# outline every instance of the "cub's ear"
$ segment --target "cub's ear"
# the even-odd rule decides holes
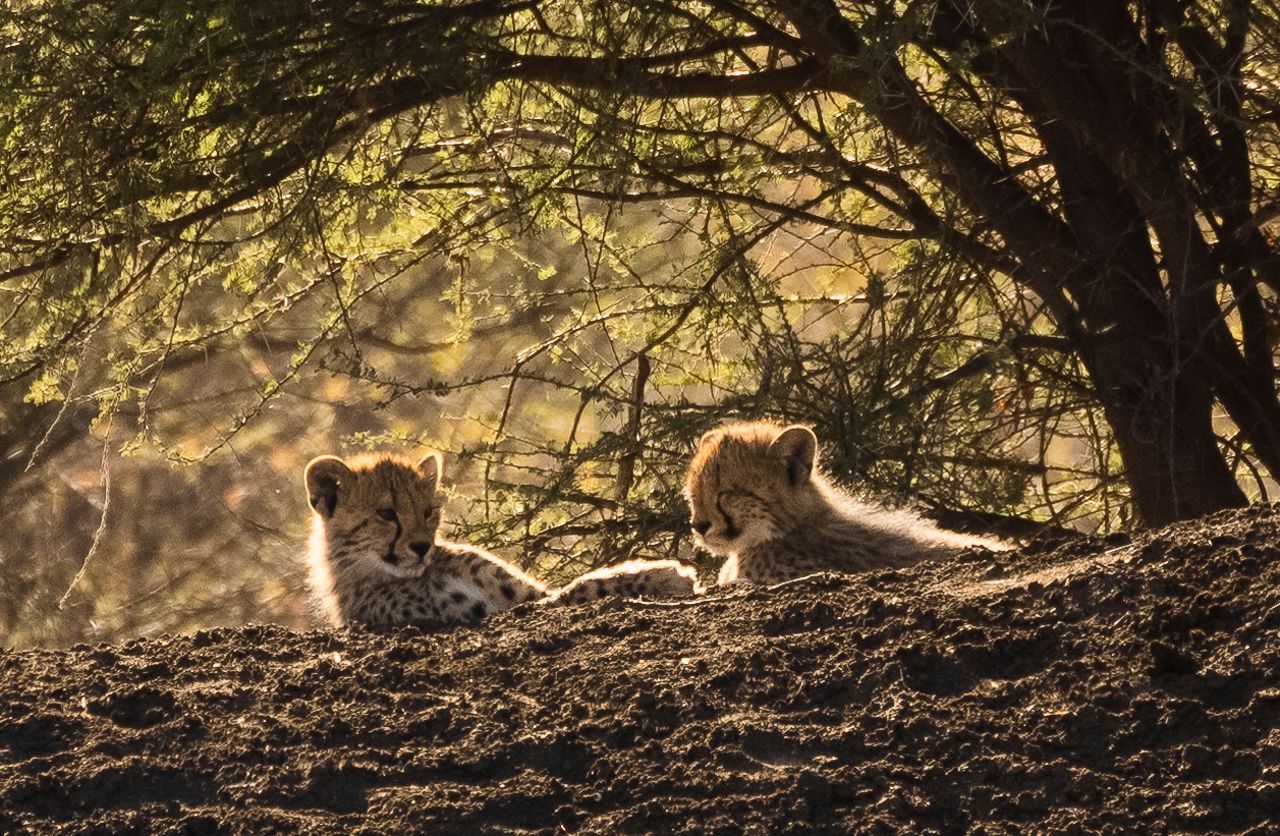
[[[307,465],[304,476],[310,505],[318,513],[325,517],[332,517],[337,506],[339,497],[349,489],[353,475],[351,470],[340,458],[333,456],[322,456],[314,459]]]
[[[792,485],[801,485],[810,479],[815,464],[817,443],[816,434],[807,427],[797,425],[787,427],[771,444],[769,452],[785,465],[788,478]]]
[[[442,470],[442,460],[440,454],[436,452],[431,452],[426,455],[416,464],[415,469],[423,481],[438,484]]]

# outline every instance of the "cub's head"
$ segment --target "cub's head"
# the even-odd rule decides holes
[[[305,481],[308,499],[324,537],[328,559],[341,573],[378,574],[406,577],[420,575],[434,546],[442,515],[438,489],[441,466],[440,457],[433,452],[414,464],[408,459],[387,455],[361,455],[345,460],[332,456],[317,457],[306,466]]]
[[[782,535],[805,517],[815,498],[814,474],[817,440],[812,430],[802,426],[783,427],[763,422],[728,424],[703,435],[686,475],[684,492],[691,511],[691,526],[699,543],[713,553],[729,555]]]

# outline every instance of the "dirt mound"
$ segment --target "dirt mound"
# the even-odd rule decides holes
[[[1262,505],[1123,541],[1080,540],[1037,552],[965,556],[945,563],[857,577],[826,576],[674,606],[617,601],[566,609],[525,607],[470,630],[299,634],[257,626],[107,646],[0,654],[0,831],[303,832],[585,832],[794,833],[845,830],[950,833],[976,829],[1262,832],[1280,814],[1280,514]]]

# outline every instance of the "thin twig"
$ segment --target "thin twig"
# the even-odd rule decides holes
[[[76,574],[59,600],[57,607],[59,611],[63,610],[71,593],[84,577],[91,561],[101,543],[106,527],[111,504],[111,485],[109,456],[111,447],[111,431],[115,413],[114,403],[110,409],[104,438],[100,471],[104,494],[99,523],[96,529],[89,547]]]
[[[620,457],[615,485],[615,502],[620,504],[625,503],[633,483],[636,463],[642,448],[640,436],[640,426],[646,385],[651,372],[651,364],[647,355],[642,353],[637,356],[636,375],[633,384],[632,395],[625,432],[625,437],[631,446],[625,454]]]

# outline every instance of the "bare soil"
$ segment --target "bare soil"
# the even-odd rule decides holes
[[[468,630],[292,633],[274,626],[253,626],[95,647],[0,653],[0,832],[552,833],[1069,832],[1275,832],[1280,803],[1280,513],[1260,505],[1124,540],[1079,539],[1005,555],[973,554],[908,570],[847,577],[824,576],[672,606],[615,600],[561,610],[528,606]]]

